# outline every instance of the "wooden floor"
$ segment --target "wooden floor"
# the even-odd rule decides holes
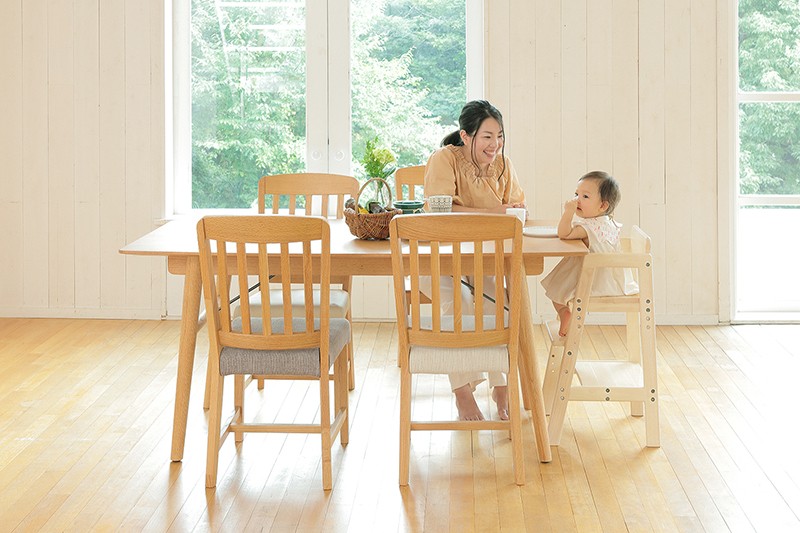
[[[411,486],[398,488],[398,370],[396,366],[396,332],[391,324],[355,324],[357,389],[351,393],[351,444],[333,447],[334,490],[326,494],[321,488],[319,437],[297,435],[248,435],[237,451],[230,439],[222,450],[218,488],[204,489],[205,415],[201,405],[207,338],[199,336],[185,458],[181,464],[169,460],[179,322],[0,318],[0,531],[431,531],[710,531],[800,531],[800,426],[797,378],[800,374],[800,326],[658,327],[662,448],[644,448],[644,420],[627,416],[621,404],[571,404],[561,446],[554,449],[552,464],[538,464],[530,425],[525,429],[527,484],[519,489],[512,481],[510,442],[502,432],[413,434]],[[252,386],[247,399],[272,401],[274,419],[315,416],[314,396],[305,385],[279,381],[260,393]],[[415,413],[429,411],[447,415],[454,409],[446,378],[419,379],[416,390],[433,394],[415,405]],[[620,327],[591,326],[581,350],[590,357],[605,356],[622,340]],[[491,405],[483,385],[480,400],[486,413]]]

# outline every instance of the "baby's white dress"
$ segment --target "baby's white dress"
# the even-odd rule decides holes
[[[581,270],[583,258],[579,256],[563,258],[541,282],[548,298],[554,302],[566,305],[574,296]],[[590,253],[621,253],[620,240],[620,227],[608,216],[604,215],[593,218],[583,218],[575,216],[572,222],[572,227],[581,226],[585,229],[588,236]],[[634,279],[631,269],[627,268],[601,268],[595,274],[591,295],[598,296],[629,295],[638,293],[638,285]]]

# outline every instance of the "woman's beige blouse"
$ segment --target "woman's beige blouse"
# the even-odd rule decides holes
[[[448,144],[434,152],[430,157],[425,168],[424,187],[425,196],[440,195],[452,195],[454,204],[475,208],[493,208],[505,204],[525,202],[524,193],[519,184],[516,173],[509,159],[505,157],[505,170],[503,166],[503,158],[497,158],[490,166],[486,175],[478,175],[477,167],[465,158],[460,147]]]

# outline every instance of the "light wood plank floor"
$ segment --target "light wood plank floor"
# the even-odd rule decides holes
[[[184,462],[171,464],[169,457],[179,322],[45,319],[0,319],[0,530],[5,531],[504,531],[800,531],[800,469],[797,378],[800,373],[800,326],[658,327],[662,448],[644,448],[644,420],[627,416],[624,404],[571,404],[562,440],[551,464],[538,464],[530,425],[525,429],[527,484],[519,489],[513,483],[510,443],[502,432],[412,434],[411,485],[405,489],[398,488],[398,370],[396,366],[396,331],[392,324],[355,324],[357,389],[351,393],[351,435],[348,447],[333,446],[334,489],[326,494],[321,488],[319,437],[299,435],[248,435],[238,450],[229,439],[221,452],[218,488],[204,489],[205,425],[202,397],[207,337],[199,337]],[[317,407],[306,383],[271,382],[263,392],[249,388],[250,412],[278,420],[315,417]],[[446,377],[418,379],[414,388],[431,399],[415,403],[415,417],[430,413],[448,416],[455,412]],[[591,326],[581,349],[590,357],[606,357],[625,342],[621,327]],[[491,404],[484,386],[479,388],[481,407],[489,413]],[[541,335],[537,337],[537,352],[546,352]],[[260,399],[275,407],[257,411]]]

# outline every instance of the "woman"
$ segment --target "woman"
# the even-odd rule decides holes
[[[511,162],[504,154],[504,132],[502,114],[486,100],[475,100],[467,103],[462,109],[459,119],[459,129],[446,136],[441,143],[442,147],[432,154],[426,166],[424,188],[426,197],[434,195],[449,195],[453,197],[452,211],[466,212],[505,213],[507,208],[526,206],[524,195]],[[474,398],[475,386],[485,379],[482,373],[459,373],[449,375],[460,420],[484,420],[483,416]],[[489,384],[492,389],[492,397],[496,403],[499,417],[504,420],[508,420],[508,398],[505,374],[500,373],[489,373]],[[452,283],[446,288],[443,283],[441,289],[442,312],[446,313],[452,309]],[[485,278],[485,290],[488,296],[494,296],[493,278]],[[472,294],[465,294],[464,302],[471,302]]]

